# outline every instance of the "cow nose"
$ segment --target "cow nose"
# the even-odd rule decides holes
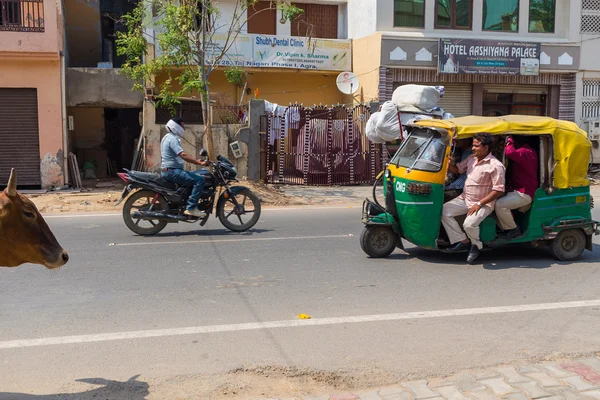
[[[63,251],[62,256],[62,260],[63,260],[65,264],[69,261],[69,256],[67,252],[65,251]]]

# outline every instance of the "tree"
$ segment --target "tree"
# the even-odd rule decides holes
[[[143,92],[148,85],[155,87],[155,77],[161,73],[167,74],[167,79],[160,85],[157,105],[165,106],[171,109],[187,94],[199,94],[201,100],[206,142],[205,146],[211,159],[215,159],[212,132],[212,124],[209,113],[210,98],[209,79],[212,72],[221,64],[247,22],[248,8],[254,6],[259,0],[230,0],[234,5],[233,14],[225,20],[212,0],[141,0],[134,10],[122,17],[127,31],[117,33],[117,54],[126,58],[121,71],[135,81],[134,88]],[[269,8],[255,12],[251,18],[264,11],[275,8],[281,11],[285,21],[295,19],[303,10],[291,4],[291,0],[272,0]],[[243,75],[243,70],[234,66],[227,71],[228,78],[236,85]],[[149,50],[149,42],[161,51],[154,55]],[[226,39],[216,40],[216,35],[220,35]]]

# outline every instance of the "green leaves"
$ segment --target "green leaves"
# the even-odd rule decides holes
[[[235,0],[235,8],[231,15],[223,17],[213,1],[209,0],[141,0],[131,13],[123,16],[123,22],[126,28],[126,32],[118,32],[116,37],[117,55],[127,58],[120,71],[135,81],[134,89],[144,91],[147,86],[154,87],[158,75],[167,77],[159,86],[160,105],[171,107],[179,102],[178,98],[199,95],[207,105],[209,100],[209,76],[226,53],[247,21],[247,9],[257,3],[259,0]],[[273,0],[272,6],[282,11],[283,17],[287,20],[294,20],[303,10],[291,4],[291,0]],[[227,80],[234,85],[243,86],[246,79],[245,71],[237,66],[225,71]],[[227,36],[227,40],[224,46],[215,46],[212,39],[216,33]]]

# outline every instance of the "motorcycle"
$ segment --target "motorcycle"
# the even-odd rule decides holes
[[[153,235],[162,231],[168,223],[192,223],[199,222],[200,226],[204,226],[216,205],[216,215],[221,223],[228,229],[235,232],[242,232],[251,229],[257,222],[260,217],[261,209],[260,199],[249,188],[242,186],[231,186],[231,182],[239,182],[236,178],[237,170],[230,160],[219,155],[216,162],[211,162],[209,168],[195,171],[205,177],[205,185],[198,204],[198,209],[205,212],[206,216],[201,218],[190,216],[184,214],[187,200],[192,191],[192,187],[186,187],[169,182],[156,173],[148,173],[124,169],[125,173],[118,173],[119,177],[127,183],[116,206],[121,204],[127,198],[123,207],[123,218],[126,225],[132,232],[141,235]],[[204,149],[201,156],[206,157],[207,153]]]

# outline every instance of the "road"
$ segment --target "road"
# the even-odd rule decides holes
[[[600,350],[600,245],[576,263],[557,263],[546,251],[516,248],[484,253],[478,265],[466,265],[463,255],[448,255],[411,248],[380,260],[367,259],[359,247],[360,207],[317,208],[265,210],[254,231],[246,234],[229,233],[213,219],[203,229],[195,225],[171,225],[161,234],[147,239],[128,232],[118,215],[57,216],[46,219],[72,258],[68,265],[55,272],[35,265],[0,270],[0,398],[96,398],[100,392],[101,398],[204,398],[289,395],[336,388],[392,384],[400,380],[446,374],[465,369]],[[59,394],[76,393],[71,397],[27,396]],[[298,314],[308,314],[312,319],[300,320]]]

